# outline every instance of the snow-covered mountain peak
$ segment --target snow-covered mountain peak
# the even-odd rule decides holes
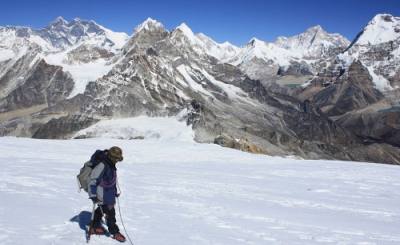
[[[319,25],[308,28],[305,32],[304,32],[294,36],[290,37],[278,37],[275,43],[280,46],[288,48],[292,47],[295,45],[304,48],[310,47],[314,44],[319,44],[324,42],[327,44],[336,44],[345,46],[351,43],[347,39],[339,34],[335,33],[328,33]]]
[[[378,14],[372,19],[358,36],[358,38],[355,43],[361,45],[374,45],[395,40],[400,38],[400,17],[396,17],[392,15],[388,14]]]
[[[300,67],[302,73],[310,74],[320,59],[324,59],[335,55],[346,48],[350,43],[347,39],[340,35],[327,33],[321,26],[317,25],[309,28],[304,32],[291,37],[278,37],[276,41],[272,43],[260,40],[254,37],[231,59],[227,62],[240,66],[243,71],[253,79],[262,79],[273,76],[277,73],[279,68],[289,69],[289,66]]]
[[[202,55],[207,54],[211,56],[215,57],[220,60],[225,55],[219,44],[217,43],[209,37],[202,33],[194,34],[190,27],[186,23],[182,23],[174,29],[171,33],[171,39],[174,43],[182,48],[187,48],[192,49],[198,54]]]
[[[105,28],[96,23],[95,21],[91,20],[85,20],[78,17],[75,17],[71,22],[67,23],[66,28],[72,30],[75,28],[81,28],[84,32],[80,34],[92,33],[101,34],[103,33]],[[78,35],[81,33],[77,33]]]
[[[344,67],[348,67],[353,61],[357,60],[361,61],[363,66],[367,68],[374,84],[377,89],[384,93],[399,87],[398,77],[400,73],[399,68],[400,58],[400,17],[396,17],[390,14],[376,14],[368,23],[358,35],[344,53],[338,55],[337,59]]]
[[[114,49],[119,49],[124,45],[129,36],[126,33],[114,32],[98,24],[92,20],[84,20],[79,18],[75,18],[69,22],[62,17],[58,17],[46,27],[35,31],[35,35],[49,44],[57,50],[63,50],[78,45],[84,42],[88,44],[104,47],[106,46],[111,47]],[[41,42],[39,45],[43,47],[45,43]]]
[[[135,34],[140,32],[143,31],[152,31],[160,29],[164,29],[164,28],[163,24],[158,21],[153,19],[149,17],[143,22],[136,27],[134,31]]]
[[[199,33],[195,34],[197,38],[198,38],[204,42],[208,42],[210,41],[216,43],[215,41],[203,33]]]
[[[228,47],[233,47],[238,48],[238,47],[231,43],[227,41],[226,41],[222,43],[221,42],[221,46]]]
[[[291,37],[278,37],[274,44],[280,47],[288,50],[297,56],[302,57],[320,57],[326,55],[331,55],[331,51],[333,50],[346,48],[350,43],[350,41],[344,37],[339,34],[335,33],[328,33],[319,25],[308,28],[305,32]]]
[[[246,45],[246,46],[251,47],[258,47],[262,46],[261,47],[266,45],[266,42],[265,42],[254,37],[252,38],[251,38],[249,42]]]
[[[201,40],[198,39],[189,26],[185,23],[182,23],[174,29],[172,36],[176,36],[178,32],[185,36],[191,44],[196,44],[200,45]],[[202,35],[205,36],[204,34]],[[203,38],[205,37],[201,37]]]
[[[254,66],[253,62],[260,62],[256,60],[262,60],[268,64],[272,63],[276,64],[280,66],[285,66],[289,65],[289,61],[291,60],[291,54],[286,50],[278,46],[273,43],[268,43],[253,37],[237,54],[228,62],[234,65],[242,65],[248,67],[252,67]],[[247,74],[255,78],[250,71],[246,71]]]
[[[307,29],[306,32],[316,33],[319,32],[327,32],[321,27],[323,26],[317,25],[315,26],[313,26]]]
[[[177,28],[176,26],[176,30],[178,30],[182,31],[185,35],[190,36],[194,36],[194,34],[190,27],[185,23],[181,23]]]
[[[388,23],[393,22],[391,23],[398,22],[400,18],[400,17],[396,17],[390,14],[386,13],[382,13],[375,15],[368,24],[367,26],[372,25],[381,25],[385,23]]]
[[[61,25],[67,25],[68,23],[69,22],[62,17],[63,16],[58,16],[57,18],[50,22],[50,26]]]
[[[203,33],[196,33],[195,36],[197,44],[198,45],[202,47],[207,54],[214,57],[223,62],[224,62],[230,59],[237,54],[240,50],[240,48],[228,42],[220,43],[217,42]]]
[[[219,43],[214,40],[208,36],[203,33],[198,33],[194,35],[203,42],[203,43],[215,45],[219,46],[221,48],[226,49],[239,51],[240,48],[236,46],[228,41],[222,42],[224,43]]]
[[[294,44],[304,46],[308,46],[312,44],[312,42],[318,41],[318,39],[323,39],[325,35],[329,34],[319,25],[317,25],[307,29],[302,33],[289,37],[283,36],[279,36],[274,43],[281,47],[286,48],[291,48]]]

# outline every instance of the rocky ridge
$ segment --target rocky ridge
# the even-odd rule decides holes
[[[44,138],[70,138],[77,130],[87,127],[101,119],[143,115],[156,116],[180,115],[195,129],[197,142],[220,142],[221,136],[243,143],[240,149],[275,155],[296,155],[307,158],[345,159],[391,163],[400,163],[400,157],[396,135],[399,131],[398,111],[395,106],[397,76],[396,57],[384,55],[396,53],[398,39],[371,44],[357,43],[361,36],[351,43],[338,34],[329,34],[319,26],[308,29],[305,33],[289,38],[280,38],[274,43],[267,43],[254,38],[242,49],[228,43],[219,44],[203,34],[194,34],[185,23],[170,31],[157,21],[149,18],[137,27],[131,36],[115,33],[93,22],[76,19],[70,22],[58,17],[48,28],[37,31],[26,28],[0,28],[0,54],[7,58],[0,59],[0,118],[4,118],[0,124],[0,135],[13,135]],[[376,78],[378,74],[390,82],[390,89],[382,91],[377,87]],[[82,70],[76,70],[77,65],[96,70],[96,74],[87,78]],[[397,21],[396,17],[377,15],[385,21]],[[303,86],[289,87],[282,82],[290,83],[294,81]],[[32,37],[40,37],[44,42],[32,41]],[[383,123],[376,123],[379,118],[386,118]],[[356,48],[363,51],[354,56]],[[24,35],[14,34],[23,30]]]

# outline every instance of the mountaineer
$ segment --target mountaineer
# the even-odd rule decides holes
[[[115,210],[116,197],[120,196],[117,190],[117,171],[116,164],[123,160],[122,151],[120,147],[114,146],[109,149],[104,151],[98,150],[91,157],[90,161],[94,166],[91,171],[87,189],[89,196],[95,206],[97,203],[97,208],[92,216],[92,221],[90,225],[89,234],[95,234],[100,235],[105,234],[105,230],[101,223],[103,217],[105,214],[106,223],[109,232],[116,241],[125,242],[126,238],[120,233],[119,228],[116,223]]]

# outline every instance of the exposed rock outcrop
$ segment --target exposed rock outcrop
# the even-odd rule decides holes
[[[30,68],[26,67],[27,63],[23,61],[24,57],[23,57],[13,66],[18,67],[22,66],[21,69],[18,86],[14,87],[8,85],[14,83],[15,75],[10,74],[16,71],[12,69],[2,77],[0,79],[0,84],[1,84],[7,87],[3,89],[9,92],[2,98],[0,98],[0,112],[4,113],[14,110],[32,107],[33,106],[44,104],[51,106],[60,101],[65,100],[72,90],[73,88],[73,81],[69,74],[63,72],[62,68],[60,67],[49,65],[42,59],[36,62],[34,66]]]
[[[89,117],[81,115],[68,115],[68,116],[52,119],[38,128],[36,132],[32,136],[33,138],[52,139],[59,139],[61,138],[66,139],[70,138],[76,132],[80,130],[88,127],[94,124],[100,120]]]
[[[261,154],[265,152],[260,148],[254,144],[250,142],[246,138],[236,139],[228,135],[223,134],[215,138],[214,143],[222,146],[231,148],[236,149],[247,152]]]
[[[332,84],[318,93],[314,95],[312,99],[316,106],[318,106],[325,115],[330,116],[337,116],[353,110],[360,109],[377,102],[383,98],[383,94],[375,88],[368,71],[358,60],[350,66],[346,74],[342,75]]]

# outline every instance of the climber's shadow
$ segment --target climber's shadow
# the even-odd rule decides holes
[[[70,219],[71,222],[77,222],[82,230],[86,231],[86,225],[88,225],[90,223],[91,219],[91,212],[87,211],[82,211],[77,215],[75,216]]]

